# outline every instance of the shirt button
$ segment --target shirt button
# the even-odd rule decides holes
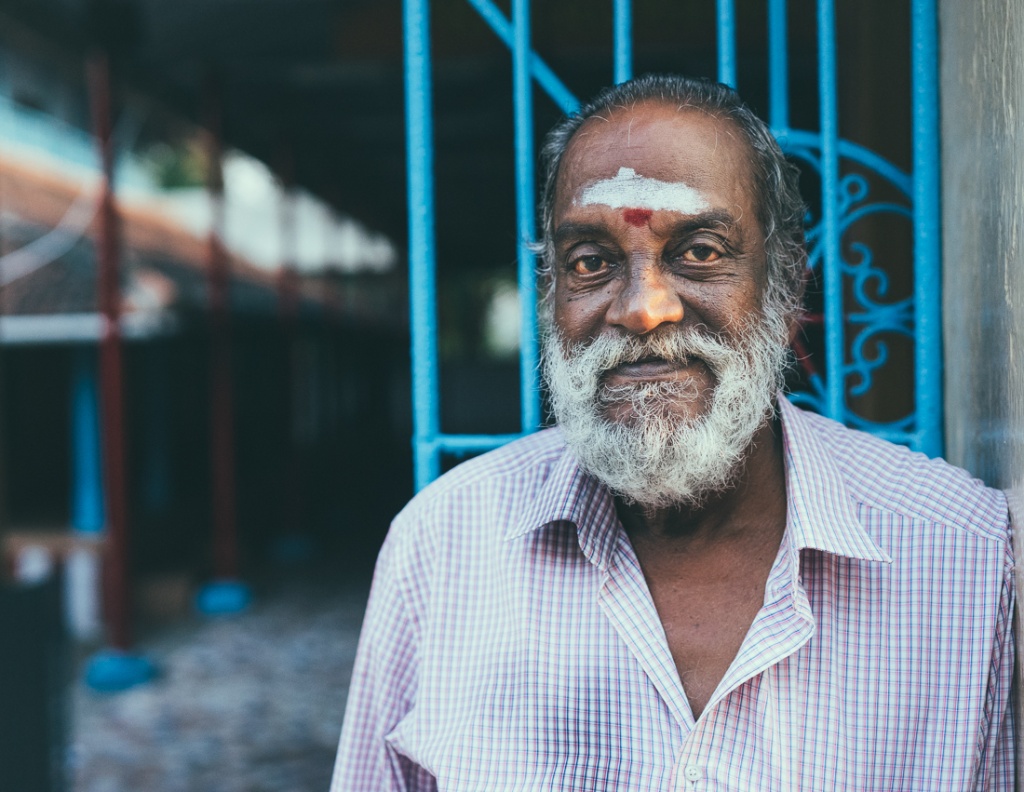
[[[687,780],[693,782],[699,781],[701,778],[701,771],[696,765],[688,765],[684,771],[684,775]]]

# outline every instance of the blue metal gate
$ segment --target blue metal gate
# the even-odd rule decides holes
[[[767,0],[769,124],[785,152],[815,173],[820,181],[820,210],[808,222],[809,271],[823,285],[824,375],[810,369],[806,389],[790,395],[793,402],[932,456],[940,454],[942,438],[937,58],[936,0],[911,0],[912,158],[912,173],[905,172],[873,152],[839,137],[835,0],[817,0],[819,131],[813,132],[790,128],[786,0]],[[521,435],[452,435],[440,431],[434,227],[433,156],[428,0],[404,0],[404,15],[415,472],[416,488],[421,488],[439,475],[442,454],[465,454],[494,448]],[[522,337],[520,347],[521,433],[536,431],[541,422],[535,304],[535,259],[526,242],[535,238],[535,204],[532,84],[537,83],[566,114],[578,107],[578,99],[530,46],[530,0],[511,0],[511,19],[490,0],[466,0],[512,53],[514,98],[518,268]],[[851,244],[852,255],[843,252],[843,236],[858,220],[884,213],[906,217],[913,227],[913,293],[904,299],[886,300],[888,277],[864,244]],[[890,357],[883,334],[908,336],[913,342],[914,398],[912,411],[899,419],[880,423],[866,419],[853,408],[852,401],[872,388],[874,374]],[[735,0],[716,0],[718,80],[736,87],[737,71]],[[613,0],[615,83],[632,77],[632,0]],[[869,177],[888,183],[899,199],[881,201],[870,197]]]

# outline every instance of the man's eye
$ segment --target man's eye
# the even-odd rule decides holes
[[[571,263],[571,267],[574,272],[579,275],[592,275],[597,274],[605,270],[608,266],[607,262],[601,257],[596,255],[588,255],[577,258]]]
[[[716,260],[722,256],[718,251],[709,245],[694,245],[686,250],[683,254],[684,259],[691,262],[708,263]]]

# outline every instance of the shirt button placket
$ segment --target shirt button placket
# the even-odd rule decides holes
[[[703,775],[699,767],[695,764],[689,763],[684,767],[683,775],[686,782],[686,790],[695,790],[697,787],[697,783],[702,779]]]

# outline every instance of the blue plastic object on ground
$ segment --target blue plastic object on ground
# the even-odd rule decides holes
[[[233,580],[218,580],[210,582],[201,589],[196,598],[196,606],[198,611],[206,615],[212,616],[236,614],[246,610],[251,603],[252,595],[250,587],[241,581]]]
[[[147,657],[123,651],[110,649],[99,652],[90,659],[86,668],[85,681],[90,688],[98,692],[110,693],[123,691],[135,686],[152,681],[157,675],[157,668]]]

